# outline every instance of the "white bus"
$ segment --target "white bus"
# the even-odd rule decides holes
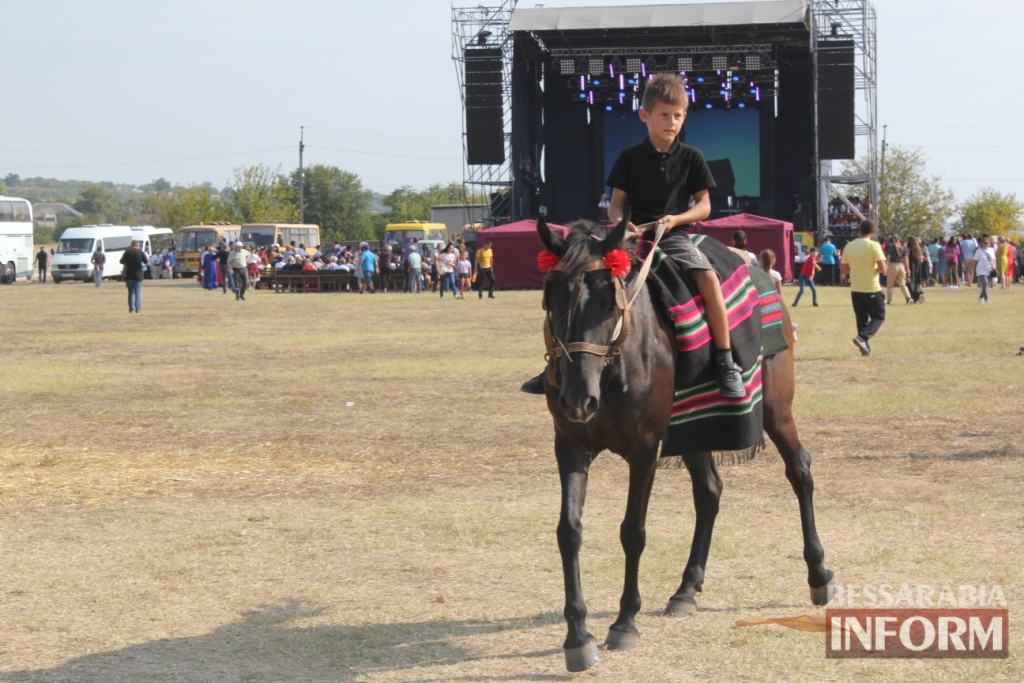
[[[170,249],[175,246],[174,232],[169,228],[161,228],[145,225],[147,226],[131,226],[131,230],[133,235],[133,239],[140,242],[140,248],[147,254],[159,253],[164,249]]]
[[[0,196],[0,283],[11,284],[19,278],[26,277],[32,274],[34,254],[33,223],[31,204],[26,199]]]

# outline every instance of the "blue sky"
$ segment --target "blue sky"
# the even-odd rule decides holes
[[[0,0],[5,34],[0,49],[0,173],[142,184],[162,176],[175,183],[211,182],[222,187],[237,166],[261,163],[287,171],[296,166],[299,126],[306,126],[306,164],[332,164],[359,175],[366,186],[383,194],[403,185],[419,188],[462,179],[461,108],[451,44],[451,4],[434,0],[384,0],[356,3],[338,0],[171,0],[162,3],[115,0]],[[1020,27],[1024,25],[1024,3],[1019,0],[877,0],[879,55],[879,123],[886,126],[887,143],[921,148],[930,169],[962,200],[985,185],[1024,198],[1024,92]],[[545,6],[652,4],[625,0],[615,2],[561,0]]]

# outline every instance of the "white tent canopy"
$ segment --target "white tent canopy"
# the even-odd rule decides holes
[[[737,25],[806,23],[807,0],[767,0],[752,2],[596,7],[551,8],[540,7],[536,8],[516,7],[510,23],[510,31],[553,31],[619,29],[690,26],[733,26]]]

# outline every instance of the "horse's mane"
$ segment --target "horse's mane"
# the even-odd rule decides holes
[[[570,231],[566,239],[566,248],[564,253],[561,257],[561,263],[567,276],[572,278],[580,274],[585,266],[602,257],[600,249],[601,241],[607,236],[608,230],[602,225],[589,220],[581,219],[570,224]]]

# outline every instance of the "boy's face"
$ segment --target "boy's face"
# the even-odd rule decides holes
[[[658,101],[650,111],[644,109],[640,109],[640,118],[647,125],[649,137],[657,145],[662,147],[672,143],[681,130],[686,117],[686,109],[683,103],[675,104]]]

